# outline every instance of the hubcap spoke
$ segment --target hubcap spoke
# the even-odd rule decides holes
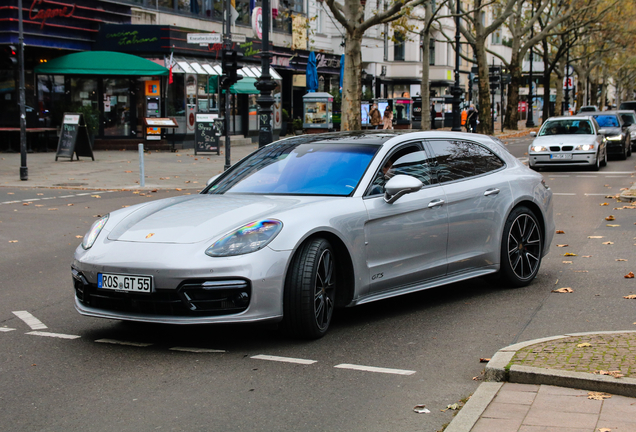
[[[539,257],[541,250],[541,239],[538,225],[534,219],[528,214],[523,214],[516,218],[511,226],[508,236],[508,251],[509,261],[512,271],[521,279],[529,279],[535,272],[539,263]]]
[[[333,276],[334,268],[331,252],[325,249],[320,257],[317,268],[315,284],[314,304],[314,308],[316,323],[320,329],[325,328],[329,323],[334,306],[333,298],[334,286]]]

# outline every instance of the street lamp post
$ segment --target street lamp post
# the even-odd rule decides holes
[[[453,110],[453,120],[452,131],[461,131],[460,112],[460,97],[463,93],[460,84],[459,61],[460,63],[460,31],[459,29],[460,1],[456,0],[456,11],[455,24],[456,28],[455,37],[455,82],[451,92],[453,96],[452,108]]]
[[[272,90],[276,89],[276,83],[272,79],[270,73],[270,60],[271,54],[269,50],[269,40],[270,18],[271,13],[270,4],[270,0],[262,0],[262,46],[261,59],[262,71],[261,76],[255,87],[259,90],[260,94],[256,101],[259,106],[259,148],[265,146],[273,141],[272,121],[272,106],[275,101],[272,95]]]
[[[569,116],[569,72],[570,68],[569,51],[569,40],[568,43],[566,57],[566,78],[565,99],[565,109]],[[561,114],[565,115],[567,114],[563,113]]]
[[[20,180],[28,180],[27,154],[26,131],[25,81],[24,60],[24,43],[23,20],[22,0],[18,0],[19,30],[19,97],[20,119],[20,149],[21,153]]]

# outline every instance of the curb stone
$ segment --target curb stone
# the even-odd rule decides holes
[[[531,340],[511,345],[498,350],[488,363],[485,370],[485,381],[479,387],[445,430],[445,432],[465,432],[470,431],[497,394],[504,381],[523,384],[547,385],[604,392],[629,397],[636,397],[636,379],[624,377],[620,378],[583,372],[578,372],[516,365],[508,366],[517,352],[525,347],[545,342],[573,337],[606,334],[631,334],[636,332],[632,330],[623,331],[608,331],[573,333]]]

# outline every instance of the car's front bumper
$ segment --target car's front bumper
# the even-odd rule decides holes
[[[155,245],[127,243],[124,247],[114,242],[107,259],[102,254],[97,261],[91,255],[76,257],[72,265],[76,309],[82,315],[111,319],[170,324],[242,323],[251,322],[276,321],[282,318],[282,301],[285,272],[291,251],[274,251],[267,247],[251,254],[233,257],[213,258],[205,255],[187,260],[184,256],[191,256],[192,245],[162,245],[161,249]],[[152,293],[134,293],[96,288],[98,273],[153,276]],[[134,249],[133,254],[141,258],[133,262],[122,262],[117,252],[120,247],[125,249],[127,255]]]
[[[622,141],[613,141],[607,140],[606,144],[607,152],[608,155],[623,155],[625,151],[625,143]]]
[[[596,164],[596,152],[584,152],[558,153],[560,155],[571,155],[571,158],[566,159],[554,157],[557,153],[552,153],[547,152],[543,153],[529,153],[528,160],[529,167],[567,166],[592,166]]]

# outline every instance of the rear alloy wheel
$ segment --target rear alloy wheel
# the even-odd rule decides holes
[[[290,334],[309,339],[316,339],[325,335],[330,324],[335,304],[336,278],[336,265],[333,250],[329,242],[322,238],[315,238],[304,243],[296,254],[292,262],[289,273],[286,279],[284,297],[284,325]]]
[[[501,262],[501,274],[508,283],[515,287],[522,287],[527,285],[537,276],[541,261],[543,246],[543,239],[540,226],[534,213],[527,207],[521,206],[514,209],[508,217],[504,229],[504,234],[502,239]]]

